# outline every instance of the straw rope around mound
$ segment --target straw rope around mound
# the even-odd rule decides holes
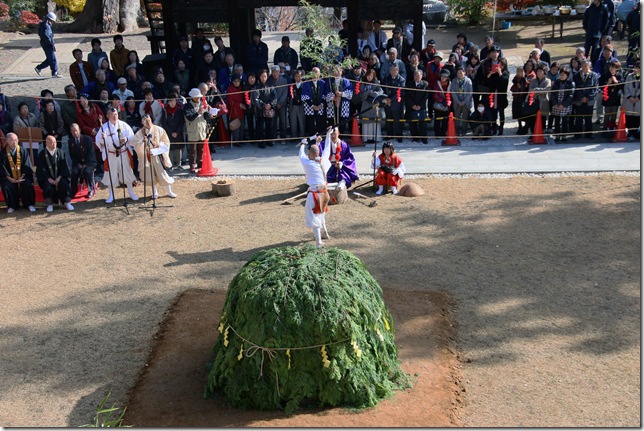
[[[205,396],[223,393],[231,404],[241,408],[284,409],[287,414],[294,412],[302,404],[324,406],[372,407],[395,390],[410,387],[410,378],[401,370],[394,341],[394,322],[383,301],[381,288],[359,259],[348,252],[334,248],[318,249],[311,246],[276,248],[259,252],[252,257],[231,282],[218,329],[220,333],[214,348],[216,357],[209,375]]]

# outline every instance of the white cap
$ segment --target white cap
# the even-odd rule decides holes
[[[57,20],[57,18],[54,12],[50,12],[47,14],[47,18],[52,21],[56,22]]]
[[[127,82],[126,78],[122,77],[121,77],[117,80],[117,84],[127,84]]]
[[[191,89],[188,95],[192,98],[198,98],[202,97],[202,94],[199,89],[195,88],[194,88],[192,89]]]

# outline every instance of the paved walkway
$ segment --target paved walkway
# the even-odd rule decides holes
[[[640,171],[640,146],[639,142],[619,143],[529,145],[521,142],[514,145],[508,143],[500,144],[490,141],[484,144],[464,138],[460,147],[440,147],[438,141],[432,142],[426,146],[421,144],[404,142],[396,145],[397,151],[403,159],[409,174],[454,174],[477,173],[533,173],[623,171]],[[218,148],[213,160],[213,165],[219,169],[219,175],[302,175],[303,171],[297,158],[297,149],[294,144],[276,145],[265,150],[249,144],[240,148]],[[373,147],[352,147],[360,174],[371,174],[370,161]]]

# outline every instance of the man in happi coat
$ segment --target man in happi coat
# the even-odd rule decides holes
[[[46,211],[52,212],[54,203],[59,203],[64,204],[68,211],[73,211],[74,207],[71,204],[70,173],[67,164],[65,156],[61,150],[57,148],[57,143],[54,136],[47,136],[45,143],[45,151],[41,151],[38,156],[37,169],[37,175],[38,183],[43,193],[44,200],[47,206]]]
[[[157,184],[165,188],[169,197],[174,199],[177,195],[171,190],[171,185],[174,181],[165,170],[164,166],[168,168],[172,166],[169,156],[170,141],[166,132],[163,128],[154,125],[150,115],[147,114],[142,117],[142,123],[143,127],[136,133],[132,141],[132,145],[138,156],[139,166],[139,172],[145,176],[145,182],[152,185],[153,195],[154,199],[158,198]]]
[[[346,187],[350,187],[352,182],[359,180],[358,173],[354,156],[348,144],[339,138],[339,129],[337,127],[328,132],[329,138],[322,145],[322,153],[326,150],[329,145],[329,160],[331,165],[327,172],[327,182],[337,182],[340,190]]]
[[[309,187],[305,207],[305,221],[308,228],[312,229],[317,247],[323,247],[322,236],[323,229],[327,239],[330,239],[326,227],[325,214],[328,210],[329,195],[326,186],[326,173],[330,167],[329,156],[329,151],[330,145],[326,145],[326,150],[321,151],[320,144],[322,138],[318,136],[318,138],[304,139],[300,142],[299,157],[305,172],[306,182]],[[330,130],[325,138],[328,144],[330,140]]]
[[[93,198],[95,190],[94,172],[97,164],[95,153],[95,146],[93,140],[88,135],[81,135],[79,124],[73,123],[70,127],[70,135],[69,144],[70,156],[72,161],[71,166],[71,190],[72,196],[75,196],[78,190],[78,185],[79,179],[84,179],[86,183],[88,190],[87,198]]]
[[[328,92],[326,82],[320,79],[320,69],[313,66],[311,79],[307,81],[303,84],[302,95],[302,101],[304,105],[304,109],[306,128],[307,134],[312,135],[316,133],[320,133],[326,128],[325,109],[325,98]]]
[[[131,151],[129,147],[129,142],[133,138],[134,134],[130,126],[125,122],[118,120],[118,111],[114,108],[109,108],[107,112],[107,121],[102,125],[97,134],[95,139],[95,143],[101,151],[104,162],[105,160],[105,173],[101,182],[109,188],[109,196],[105,203],[110,203],[114,201],[113,186],[117,187],[121,184],[125,184],[128,190],[130,198],[135,201],[139,199],[133,189],[133,184],[136,180],[131,163]]]
[[[2,174],[2,189],[8,208],[8,213],[13,213],[19,206],[19,200],[22,200],[22,205],[28,208],[30,212],[36,211],[34,206],[35,202],[35,192],[33,184],[33,172],[28,155],[28,149],[18,146],[18,136],[14,133],[7,133],[6,140],[7,145],[4,150],[0,152],[0,159],[1,163],[0,170]]]

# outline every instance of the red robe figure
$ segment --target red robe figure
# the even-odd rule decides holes
[[[377,195],[381,195],[383,193],[385,185],[389,187],[393,194],[398,194],[398,186],[400,179],[404,177],[405,171],[405,167],[402,158],[395,153],[395,148],[391,142],[384,142],[382,149],[382,153],[376,157],[376,152],[374,151],[372,158],[372,168],[377,168],[377,174],[375,178],[375,184],[379,187],[376,193]]]

